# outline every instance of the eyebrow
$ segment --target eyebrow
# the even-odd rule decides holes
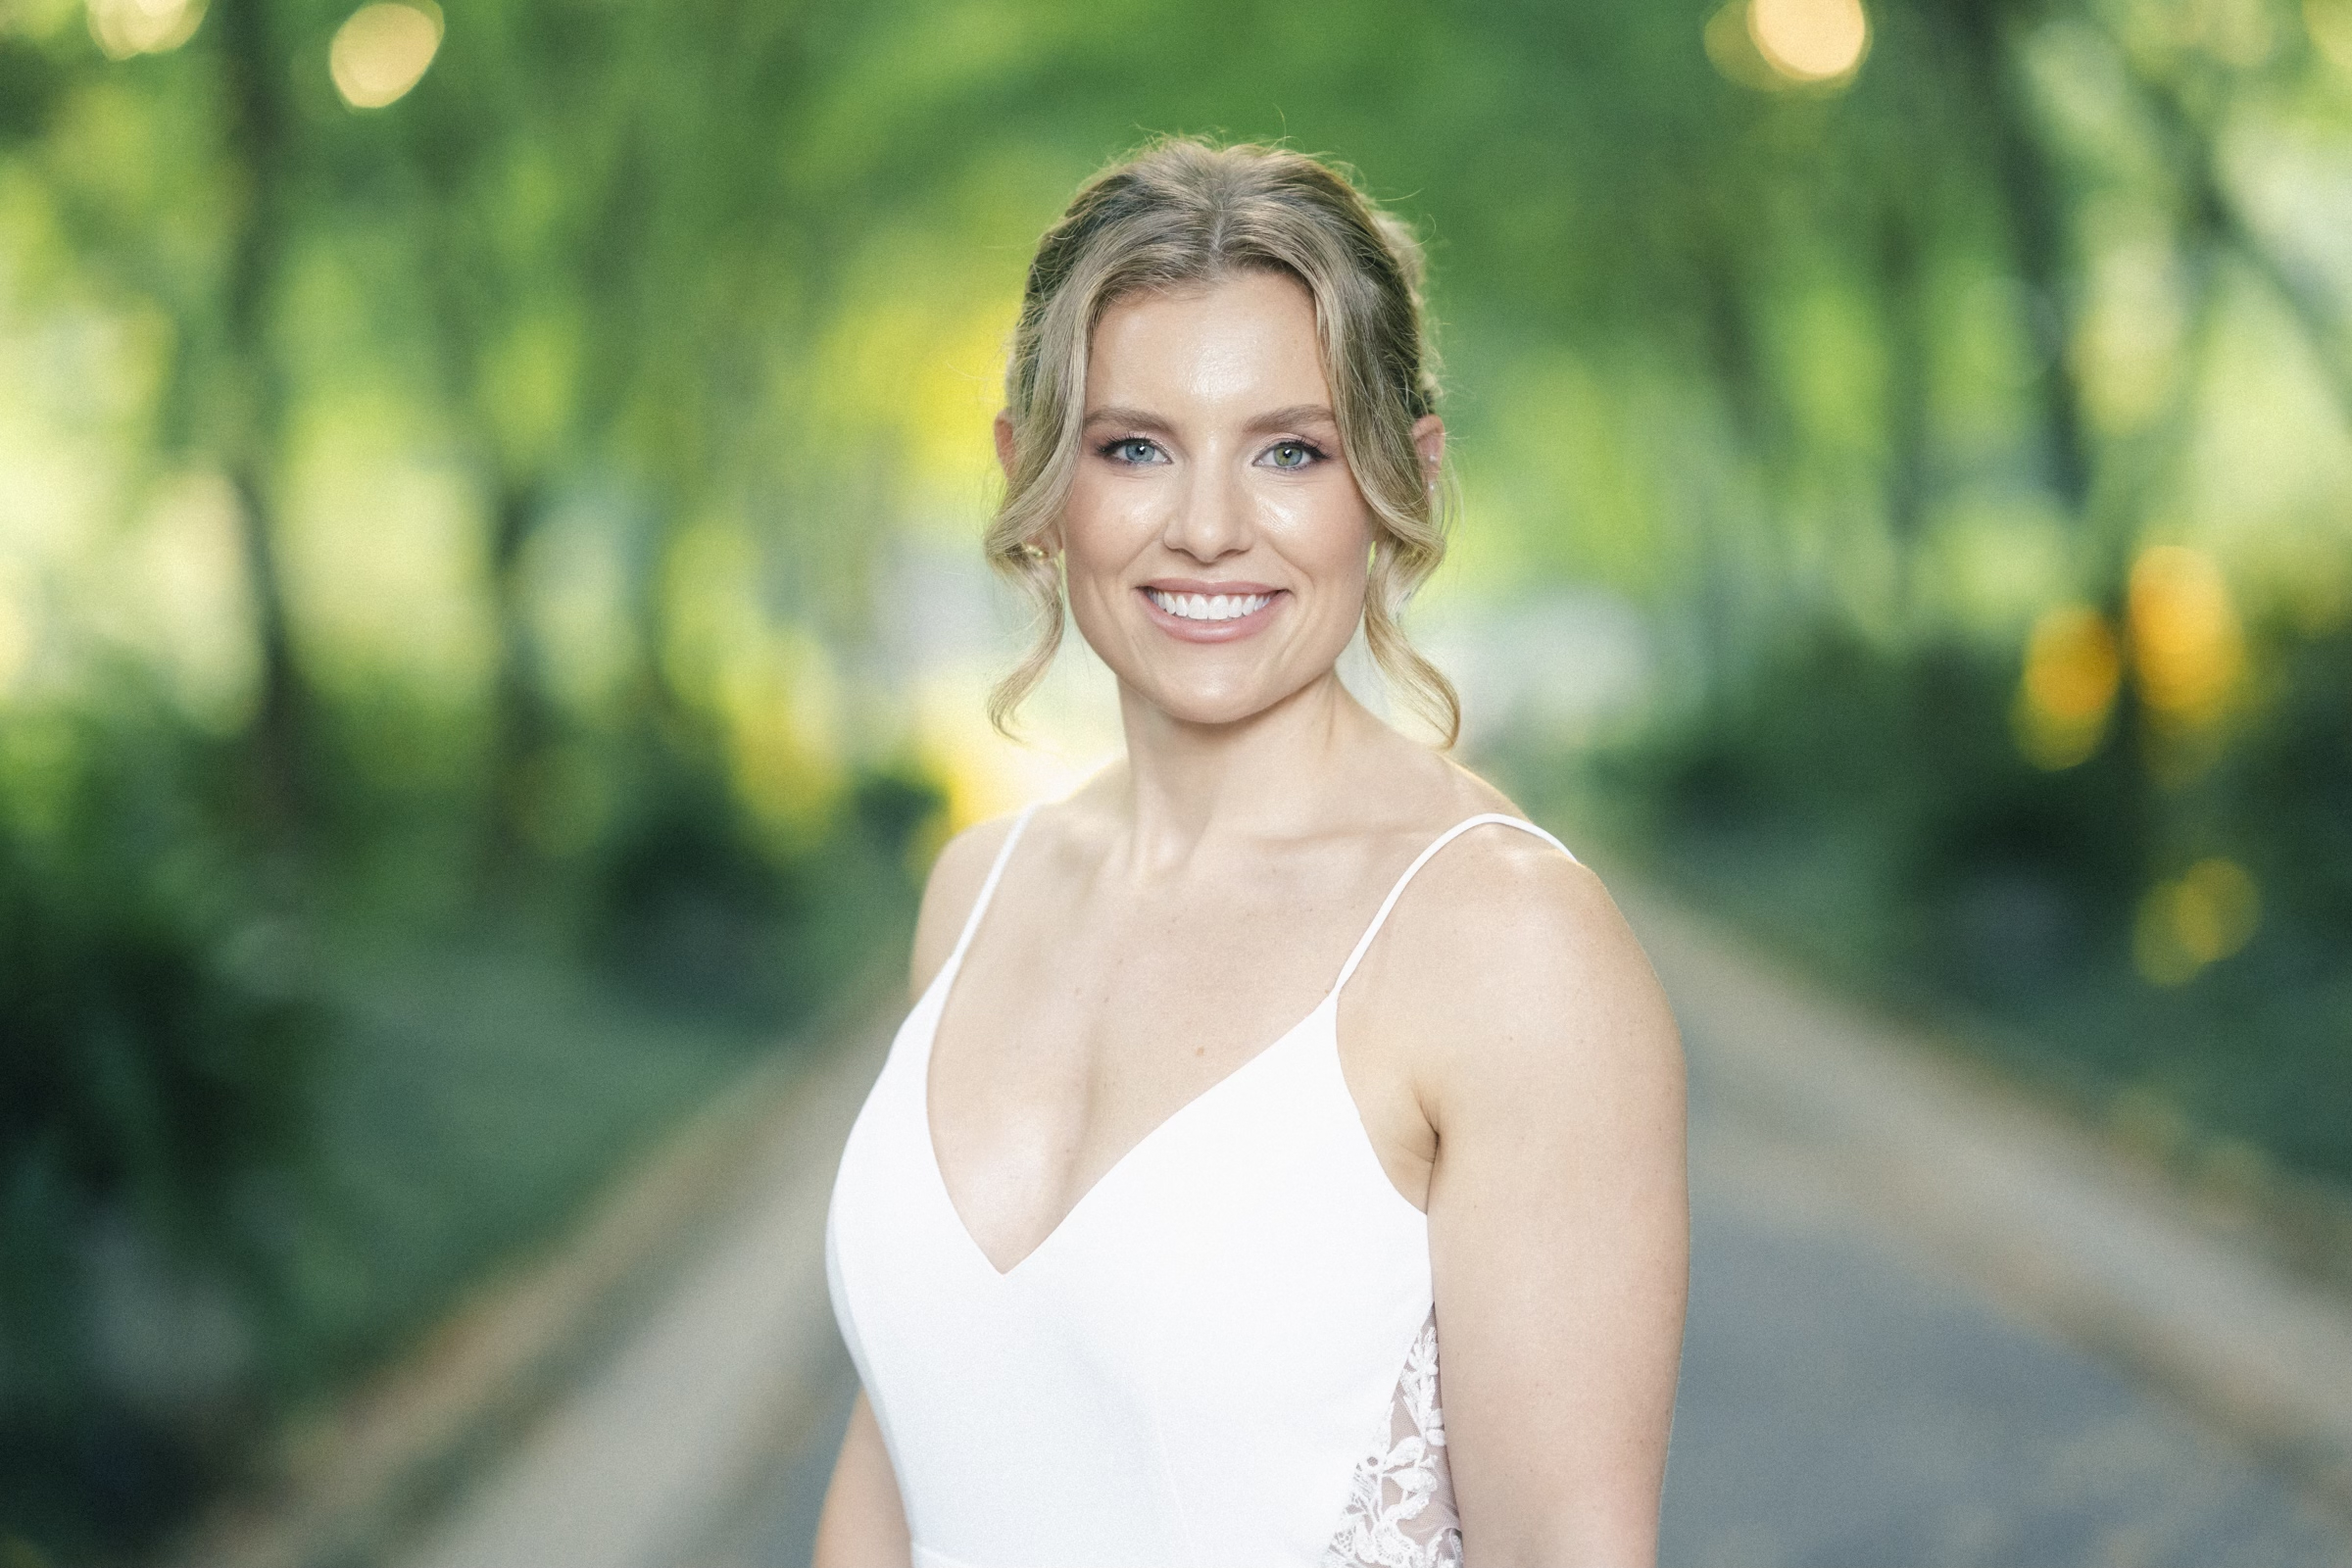
[[[1296,405],[1272,411],[1250,421],[1248,428],[1261,432],[1318,423],[1336,426],[1336,417],[1329,407],[1318,405]]]
[[[1251,418],[1244,428],[1257,432],[1314,424],[1337,425],[1336,417],[1329,407],[1321,405],[1295,405],[1271,411]],[[1105,406],[1088,415],[1084,425],[1114,424],[1132,428],[1165,432],[1171,428],[1166,418],[1144,410],[1117,406]]]
[[[1134,428],[1165,432],[1171,427],[1159,416],[1143,410],[1116,406],[1107,406],[1097,410],[1087,416],[1085,425],[1090,428],[1099,424],[1113,424]]]

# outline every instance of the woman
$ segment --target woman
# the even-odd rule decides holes
[[[1676,1031],[1646,962],[1595,878],[1489,785],[1373,716],[1344,689],[1334,665],[1359,625],[1383,670],[1451,737],[1459,723],[1449,686],[1403,642],[1395,612],[1441,556],[1444,447],[1411,238],[1324,164],[1282,150],[1163,142],[1092,180],[1043,241],[1030,272],[995,438],[1008,483],[988,549],[1044,609],[1042,644],[996,697],[1000,723],[1051,660],[1064,611],[1116,675],[1128,755],[1063,802],[969,829],[943,851],[923,901],[912,966],[917,999],[845,1150],[827,1239],[836,1312],[863,1382],[818,1529],[819,1568],[1315,1564],[1634,1564],[1651,1560],[1687,1279],[1682,1081]]]

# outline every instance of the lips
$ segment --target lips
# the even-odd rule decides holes
[[[1138,591],[1152,621],[1180,640],[1196,642],[1221,642],[1250,635],[1269,621],[1273,612],[1286,594],[1283,590],[1260,583],[1163,580],[1141,586]]]
[[[1268,593],[1174,593],[1147,587],[1145,592],[1153,604],[1167,613],[1195,622],[1220,622],[1241,617],[1263,609],[1272,597]]]

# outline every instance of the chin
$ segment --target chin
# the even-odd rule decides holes
[[[1138,687],[1150,705],[1181,723],[1202,726],[1230,725],[1252,718],[1274,707],[1293,694],[1297,688],[1278,689],[1254,683],[1215,682],[1161,683]]]

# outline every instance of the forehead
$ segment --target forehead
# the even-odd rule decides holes
[[[1089,408],[1111,404],[1168,413],[1233,411],[1329,403],[1311,295],[1291,274],[1261,270],[1239,273],[1205,286],[1134,295],[1108,307],[1096,326],[1089,353],[1087,399]]]

